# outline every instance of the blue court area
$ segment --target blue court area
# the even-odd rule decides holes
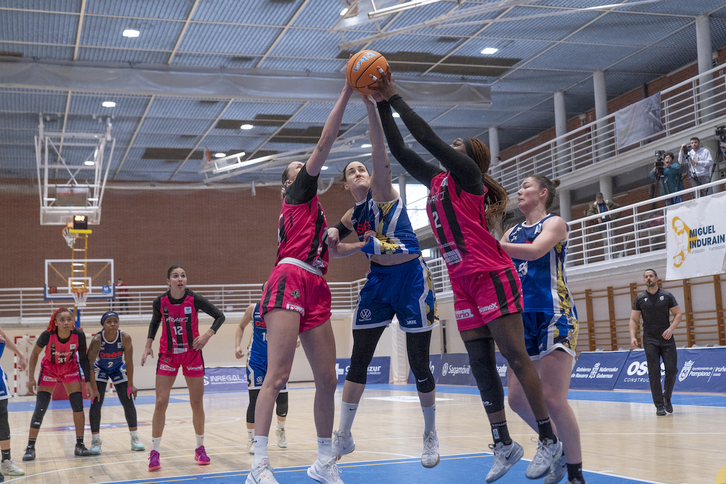
[[[432,469],[423,468],[418,459],[407,459],[372,461],[356,463],[343,463],[339,465],[341,479],[347,484],[404,484],[415,483],[438,484],[482,484],[492,462],[492,454],[468,454],[464,455],[443,456],[438,466]],[[209,484],[241,484],[246,478],[248,471],[212,474],[180,476],[169,478],[149,479],[126,481],[118,481],[126,484],[137,483],[173,483],[182,482],[186,484],[200,483]],[[280,484],[307,483],[315,482],[306,474],[307,467],[291,467],[275,469],[275,477]],[[662,484],[655,481],[646,481],[584,471],[588,484],[632,484],[641,483]],[[500,484],[520,484],[524,482],[542,482],[542,480],[532,481],[525,478],[524,474],[529,462],[522,459],[503,477],[496,482]]]

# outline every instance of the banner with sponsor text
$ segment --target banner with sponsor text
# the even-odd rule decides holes
[[[437,384],[476,386],[476,382],[470,368],[468,354],[464,353],[458,353],[454,354],[448,353],[441,355],[430,355],[430,368]],[[508,365],[506,360],[497,350],[496,355],[496,363],[499,376],[502,381],[503,386],[507,386],[507,371]],[[413,373],[409,370],[409,374],[407,383],[414,384],[415,380]]]
[[[675,280],[719,274],[726,272],[726,219],[723,215],[726,211],[726,193],[721,193],[700,198],[666,208],[666,240],[667,262],[666,280]]]
[[[206,367],[205,370],[204,380],[205,392],[243,391],[247,391],[248,385],[246,375],[246,370],[244,366],[224,366],[222,367]]]
[[[629,351],[600,351],[596,352],[581,352],[572,370],[570,385],[571,389],[611,390],[615,388],[616,383],[629,355]]]
[[[386,384],[390,383],[390,357],[386,356],[384,357],[373,357],[369,366],[368,365],[367,380],[367,384]],[[338,380],[338,385],[343,385],[346,377],[350,368],[351,360],[350,358],[338,358],[336,361],[336,369]]]

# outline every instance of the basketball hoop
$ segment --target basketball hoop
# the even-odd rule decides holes
[[[70,248],[74,248],[74,242],[76,238],[76,234],[70,233],[69,230],[71,227],[67,226],[63,229],[62,234],[66,242]]]
[[[87,299],[89,292],[84,286],[80,288],[74,289],[71,291],[74,299],[74,306],[77,308],[81,308],[86,307],[87,303]]]

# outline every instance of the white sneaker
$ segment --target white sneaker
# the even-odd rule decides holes
[[[336,464],[336,459],[334,456],[327,464],[323,464],[317,459],[311,467],[307,471],[308,476],[324,484],[344,484],[339,476],[340,472]]]
[[[277,438],[277,446],[281,448],[287,448],[287,442],[285,430],[284,428],[277,428],[275,433]]]
[[[247,484],[279,484],[273,474],[273,470],[268,459],[263,459],[255,468],[251,469],[245,482]]]
[[[131,436],[131,450],[134,451],[145,451],[145,447],[141,442],[139,437],[137,436]]]
[[[494,445],[489,443],[489,447],[492,451],[494,455],[494,459],[490,470],[485,479],[487,483],[491,483],[497,480],[506,474],[511,468],[515,464],[523,457],[524,452],[522,447],[518,443],[513,441],[510,445],[504,445],[501,441]]]
[[[440,461],[438,436],[436,430],[423,435],[423,452],[421,460],[422,465],[427,468],[434,468]]]
[[[553,465],[562,455],[562,442],[558,440],[555,444],[548,438],[545,442],[539,441],[538,444],[538,450],[530,463],[525,473],[525,476],[530,479],[538,479],[545,476]]]
[[[254,450],[254,438],[250,439],[248,439],[247,444],[247,449],[248,453],[254,455],[255,451]]]
[[[101,440],[99,439],[92,439],[90,450],[90,454],[93,455],[97,455],[101,454]]]
[[[564,478],[567,473],[567,465],[565,456],[561,456],[557,461],[555,461],[545,479],[543,484],[557,484]]]
[[[15,476],[21,476],[25,475],[25,471],[17,466],[12,459],[8,459],[4,461],[3,460],[0,466],[0,470],[4,475]]]
[[[334,431],[334,436],[332,448],[332,454],[338,461],[344,455],[352,453],[355,449],[355,443],[352,437],[352,433],[348,433],[347,435],[344,435],[343,432]]]

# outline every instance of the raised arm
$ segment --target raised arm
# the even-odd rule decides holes
[[[246,328],[252,320],[254,312],[255,304],[250,304],[245,311],[241,320],[235,332],[235,358],[240,359],[244,356],[244,352],[241,347],[241,342],[243,338],[244,332]]]
[[[371,187],[374,200],[381,201],[393,201],[398,197],[398,193],[394,188],[392,182],[392,172],[385,146],[383,130],[377,109],[368,96],[362,96],[367,112],[369,120],[369,135],[372,147],[372,156],[373,172],[371,176]]]
[[[568,233],[567,226],[564,220],[559,217],[553,217],[544,222],[541,233],[531,244],[513,243],[509,242],[509,236],[511,229],[503,236],[500,242],[501,246],[510,257],[522,260],[531,261],[537,260],[546,254],[560,242],[566,240]]]
[[[363,242],[341,243],[340,240],[339,226],[348,231],[345,235],[353,232],[352,216],[353,208],[351,208],[342,216],[340,223],[335,226],[328,229],[328,245],[331,257],[336,258],[341,258],[349,256],[359,252],[362,247],[367,243],[370,235],[365,238]]]
[[[338,99],[325,124],[319,141],[314,151],[306,163],[306,170],[309,175],[314,176],[318,176],[328,156],[335,140],[337,139],[341,124],[344,112],[353,90],[347,81]]]

